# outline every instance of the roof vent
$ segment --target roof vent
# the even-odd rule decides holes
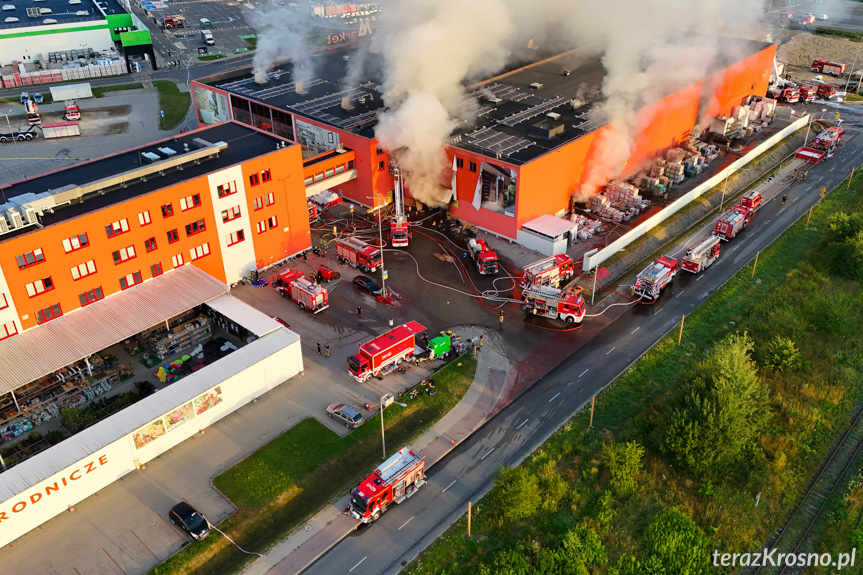
[[[530,84],[530,87],[536,90],[539,90],[543,88],[543,84],[538,82],[537,82]]]
[[[353,110],[354,106],[351,104],[350,99],[349,97],[344,97],[341,101],[341,108],[345,110]]]
[[[302,81],[298,81],[296,82],[295,83],[295,93],[301,95],[308,94],[308,91],[304,88],[304,84]]]
[[[553,112],[546,113],[546,117],[552,120],[559,120],[561,116],[561,114]]]

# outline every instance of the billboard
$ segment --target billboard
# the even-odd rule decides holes
[[[228,110],[228,103],[227,96],[221,93],[206,89],[200,86],[195,86],[194,89],[196,108],[199,120],[202,125],[211,125],[228,121],[230,117]]]
[[[336,132],[296,119],[296,140],[301,146],[303,159],[313,157],[338,148],[339,144],[339,136]]]

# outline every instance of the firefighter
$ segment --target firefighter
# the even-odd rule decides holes
[[[782,201],[782,205],[785,205],[787,198],[787,194],[783,194]]]
[[[328,342],[325,346],[325,355],[326,357],[330,357],[330,346]]]
[[[502,327],[504,320],[504,313],[502,309],[499,314],[499,323],[501,327]]]
[[[808,176],[808,170],[807,170],[803,172],[803,181],[805,181],[807,176]]]
[[[483,346],[483,335],[481,334],[479,338],[479,349],[481,350]]]
[[[321,355],[321,344],[318,340],[317,345],[317,351],[318,355]]]

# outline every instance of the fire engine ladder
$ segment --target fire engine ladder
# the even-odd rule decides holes
[[[393,165],[391,169],[394,176],[394,181],[395,185],[394,190],[394,221],[398,223],[405,223],[407,220],[404,205],[404,196],[403,183],[400,170],[397,166]]]

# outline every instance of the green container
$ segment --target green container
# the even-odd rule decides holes
[[[448,336],[439,336],[429,341],[430,358],[432,359],[440,356],[450,351],[451,341]]]

